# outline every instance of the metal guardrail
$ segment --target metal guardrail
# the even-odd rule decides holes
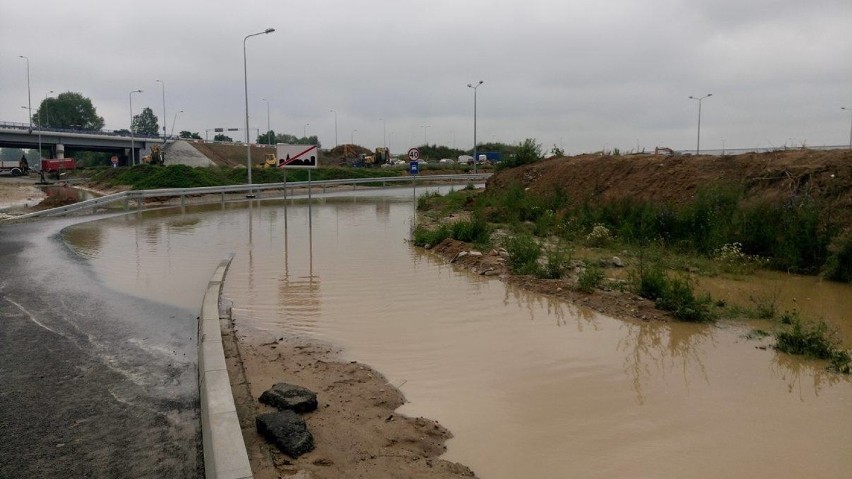
[[[127,191],[87,200],[72,204],[3,219],[0,222],[9,222],[40,217],[62,216],[71,213],[87,210],[91,210],[93,214],[113,204],[123,202],[123,209],[129,212],[132,201],[136,209],[143,209],[145,198],[179,197],[183,200],[188,196],[196,196],[220,194],[223,202],[226,194],[244,193],[251,194],[273,190],[287,190],[311,187],[324,188],[338,186],[372,184],[381,183],[384,188],[387,183],[462,182],[485,181],[492,173],[481,173],[479,174],[430,175],[420,177],[414,176],[404,176],[310,181],[260,184],[186,188],[171,188]]]

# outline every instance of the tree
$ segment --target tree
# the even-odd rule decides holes
[[[134,115],[132,125],[134,133],[142,135],[157,136],[159,132],[158,118],[149,107],[145,107],[140,114]]]
[[[322,147],[316,135],[305,137],[298,137],[294,135],[284,133],[275,135],[273,143],[299,144],[310,145],[317,145],[318,147]]]
[[[44,127],[67,129],[98,130],[102,129],[104,125],[104,119],[98,115],[90,99],[83,96],[79,93],[71,92],[64,92],[55,97],[47,98],[42,101],[38,109],[34,112],[32,120],[34,124]]]
[[[221,133],[219,133],[214,136],[213,141],[226,142],[233,142],[233,139]]]
[[[192,132],[184,130],[185,131],[180,131],[179,136],[180,138],[185,139],[202,139],[199,133],[197,132]]]
[[[510,168],[532,163],[539,160],[542,156],[541,144],[537,143],[535,139],[527,138],[516,147],[514,154],[509,157],[504,159],[498,166],[499,169]]]
[[[274,130],[270,130],[265,133],[258,136],[256,142],[259,144],[270,144],[274,145],[276,142],[276,136]]]

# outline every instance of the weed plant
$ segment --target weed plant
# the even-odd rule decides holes
[[[796,273],[813,274],[823,271],[827,278],[847,282],[852,280],[852,239],[843,239],[834,253],[829,253],[829,246],[840,232],[818,203],[806,197],[793,197],[783,204],[746,202],[744,187],[735,183],[717,183],[699,189],[693,202],[685,205],[661,204],[629,198],[603,202],[593,196],[577,204],[571,204],[563,189],[543,195],[532,195],[519,184],[512,184],[500,193],[491,192],[477,198],[477,206],[482,207],[488,221],[508,224],[516,229],[518,224],[532,222],[535,236],[557,235],[566,240],[582,239],[593,245],[601,243],[599,234],[605,227],[613,239],[624,245],[646,246],[653,244],[688,254],[697,253],[709,259],[732,252],[735,244],[738,258],[728,254],[722,269],[734,272],[747,272],[764,265],[777,269]]]
[[[586,293],[590,293],[592,292],[601,285],[605,277],[604,272],[598,265],[590,265],[579,274],[576,286],[576,290]]]
[[[541,247],[537,241],[531,236],[524,234],[520,234],[508,237],[504,241],[504,245],[509,255],[509,264],[513,272],[517,274],[536,274],[539,268],[538,260],[541,255]]]
[[[783,352],[829,361],[829,369],[848,375],[852,369],[852,360],[848,351],[841,348],[836,332],[823,321],[815,323],[802,320],[796,313],[786,313],[781,324],[788,324],[784,329],[776,334],[776,349]]]
[[[544,264],[536,271],[536,276],[545,279],[560,279],[566,274],[571,264],[572,251],[568,248],[561,245],[555,248],[549,249],[544,255]]]

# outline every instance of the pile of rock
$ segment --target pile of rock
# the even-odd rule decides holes
[[[264,392],[259,399],[261,403],[276,407],[280,411],[262,414],[256,417],[256,426],[258,433],[275,445],[284,453],[295,458],[314,449],[313,437],[300,413],[307,413],[317,409],[317,398],[315,393],[303,387],[286,383],[276,383],[272,388]]]

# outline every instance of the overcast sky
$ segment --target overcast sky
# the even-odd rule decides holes
[[[477,92],[477,140],[515,143],[529,137],[537,139],[548,151],[554,144],[573,154],[617,147],[624,151],[661,146],[690,150],[696,143],[698,104],[687,97],[714,94],[702,102],[701,149],[848,144],[852,114],[840,107],[852,108],[852,0],[337,0],[229,2],[217,1],[88,1],[4,0],[0,6],[0,121],[27,122],[27,64],[19,55],[28,56],[33,110],[50,90],[78,92],[91,99],[108,130],[130,127],[129,91],[141,88],[145,92],[133,95],[134,114],[150,106],[163,124],[163,84],[168,129],[179,109],[175,130],[204,131],[218,127],[245,127],[243,37],[273,27],[277,31],[247,40],[249,110],[251,129],[267,130],[267,98],[271,128],[280,133],[317,135],[325,148],[353,140],[370,148],[382,145],[384,133],[394,153],[427,142],[467,148],[473,145],[474,92],[466,84],[484,80]],[[243,139],[243,131],[230,134]]]

